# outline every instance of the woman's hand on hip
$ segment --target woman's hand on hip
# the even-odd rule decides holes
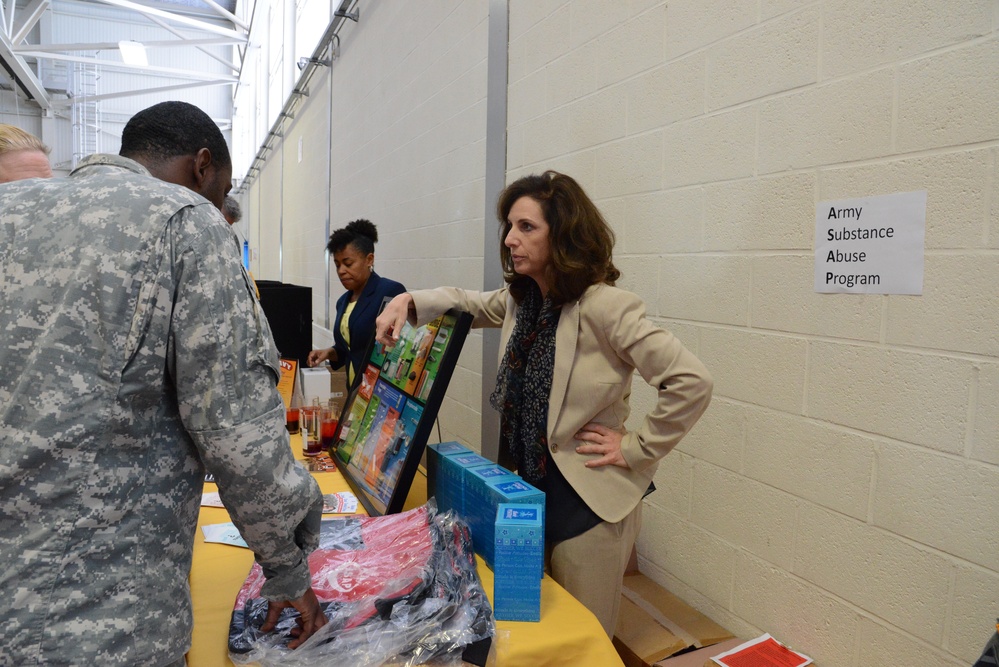
[[[599,458],[593,459],[586,462],[585,467],[594,468],[610,465],[626,468],[630,467],[621,453],[621,444],[625,433],[616,431],[596,422],[590,422],[576,433],[575,438],[585,443],[576,447],[576,452],[582,454],[599,455]]]

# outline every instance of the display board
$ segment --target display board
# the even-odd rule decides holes
[[[453,310],[418,329],[406,324],[396,345],[390,350],[373,341],[369,346],[363,373],[347,397],[330,454],[368,513],[373,516],[400,512],[408,493],[472,320],[468,313]]]

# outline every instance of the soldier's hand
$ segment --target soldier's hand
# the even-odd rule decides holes
[[[261,629],[262,633],[273,630],[283,609],[290,607],[296,608],[300,615],[297,621],[298,627],[292,629],[291,633],[294,638],[287,646],[292,649],[297,648],[317,631],[326,624],[327,620],[320,606],[317,598],[313,590],[310,588],[298,599],[278,602],[269,601],[267,617]]]

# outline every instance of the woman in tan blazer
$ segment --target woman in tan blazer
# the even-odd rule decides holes
[[[450,287],[397,295],[376,321],[376,339],[388,345],[393,344],[407,319],[422,325],[454,307],[472,314],[474,327],[501,327],[501,356],[496,388],[490,402],[501,414],[501,446],[525,480],[546,492],[545,526],[551,576],[595,613],[609,636],[613,636],[620,601],[622,578],[640,526],[641,498],[650,491],[659,460],[672,450],[707,408],[713,384],[705,367],[673,335],[646,319],[644,303],[636,295],[612,286],[620,274],[612,262],[613,233],[592,201],[571,177],[551,171],[518,179],[504,190],[497,205],[503,240],[501,255],[507,288],[484,293]],[[658,391],[658,402],[636,431],[625,430],[634,371]]]

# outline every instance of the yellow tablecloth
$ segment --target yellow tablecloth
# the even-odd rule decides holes
[[[541,667],[562,665],[576,667],[619,667],[623,664],[595,617],[553,580],[546,575],[542,582],[541,623],[497,621],[496,654],[498,667]],[[194,618],[192,645],[187,657],[189,667],[231,667],[227,649],[229,623],[235,598],[253,563],[252,552],[244,548],[205,542],[200,526],[230,521],[225,509],[202,507],[199,519],[190,578]],[[351,490],[342,476],[335,472],[318,472],[313,474],[324,494]],[[418,476],[406,504],[406,509],[423,504],[426,500],[425,479]],[[479,560],[478,571],[488,597],[492,603],[493,573]],[[300,442],[296,435],[292,443],[300,457]],[[205,492],[217,490],[214,484],[205,484]]]

